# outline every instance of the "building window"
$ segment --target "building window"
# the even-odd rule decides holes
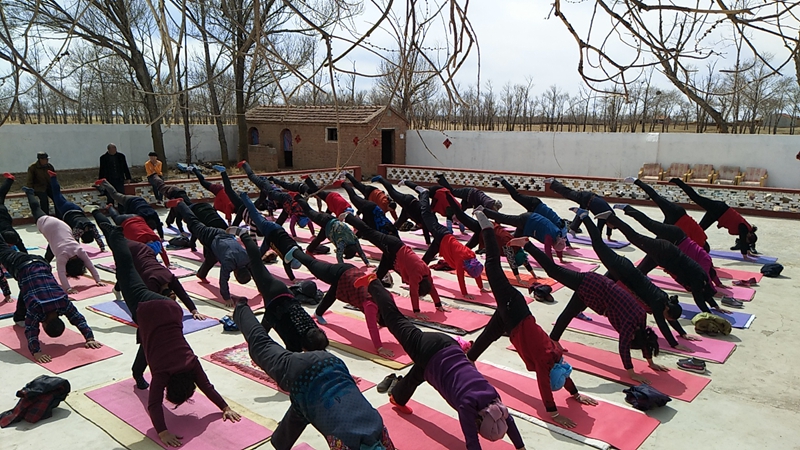
[[[329,127],[331,128],[326,128],[326,141],[331,142],[337,142],[338,140],[338,129],[334,127]]]

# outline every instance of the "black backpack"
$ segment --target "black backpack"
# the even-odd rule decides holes
[[[183,236],[179,236],[174,238],[170,239],[169,246],[180,249],[187,248],[191,248],[191,241],[187,237]]]
[[[658,407],[662,407],[672,400],[671,398],[649,385],[642,384],[640,385],[631,387],[622,391],[626,394],[625,401],[638,410],[645,411]]]
[[[770,263],[764,265],[760,270],[761,273],[768,277],[778,277],[781,273],[783,269],[783,265],[776,263]]]

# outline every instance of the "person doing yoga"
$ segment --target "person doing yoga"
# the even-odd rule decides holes
[[[57,178],[56,172],[48,171],[50,178],[52,196],[55,207],[61,219],[70,226],[74,239],[85,244],[96,242],[102,253],[105,251],[105,246],[101,235],[96,227],[87,217],[83,209],[74,203],[67,200],[61,192],[61,188]]]
[[[353,233],[352,229],[330,214],[314,211],[306,201],[302,200],[298,200],[298,204],[303,208],[304,213],[307,217],[320,226],[320,231],[305,250],[309,253],[315,253],[318,249],[321,243],[327,238],[334,246],[336,250],[336,257],[339,264],[344,263],[344,259],[351,259],[357,255],[360,256],[366,267],[371,266],[360,244],[358,237]],[[346,209],[339,214],[346,214],[350,212]]]
[[[563,256],[563,252],[567,245],[567,242],[560,229],[547,218],[536,213],[526,212],[517,216],[506,215],[492,210],[484,210],[479,206],[477,210],[483,211],[489,218],[503,224],[516,226],[515,237],[529,236],[544,244],[545,250],[545,254],[550,255],[551,259],[554,250],[560,262],[564,263]]]
[[[499,211],[502,207],[502,202],[490,197],[484,192],[478,189],[470,187],[457,188],[453,188],[446,179],[444,174],[437,174],[436,177],[439,184],[450,191],[456,197],[462,199],[460,209],[465,210],[481,206],[488,210]]]
[[[343,183],[342,186],[347,192],[352,203],[362,217],[364,222],[372,228],[384,233],[391,234],[399,238],[398,231],[390,220],[389,221],[381,207],[377,204],[370,200],[363,198],[356,193],[353,187],[348,183]]]
[[[397,203],[389,197],[380,189],[376,187],[363,184],[347,171],[343,174],[355,188],[363,194],[364,198],[378,205],[385,214],[387,213],[391,215],[396,222],[398,219],[396,212]]]
[[[372,182],[378,182],[383,185],[389,195],[396,203],[402,207],[401,214],[395,222],[395,228],[399,229],[409,220],[413,221],[422,231],[427,246],[431,243],[430,233],[425,226],[421,216],[419,200],[416,196],[400,192],[389,182],[379,175],[372,178]]]
[[[576,191],[569,188],[553,178],[547,178],[544,183],[549,184],[550,189],[567,199],[571,200],[579,204],[579,208],[590,211],[594,214],[599,214],[606,211],[613,213],[612,207],[606,202],[604,198],[592,192],[586,191]],[[570,225],[569,230],[573,234],[578,231],[580,222],[576,217]],[[606,225],[606,221],[601,219],[596,223],[601,232]],[[606,231],[607,239],[612,242],[612,227],[607,227]],[[576,208],[569,208],[574,212]]]
[[[486,327],[474,342],[467,354],[469,361],[476,361],[484,351],[504,334],[508,334],[511,342],[526,366],[527,370],[535,372],[540,395],[545,406],[553,421],[567,428],[575,428],[575,423],[569,418],[559,414],[553,396],[553,391],[565,388],[575,400],[586,405],[598,405],[595,400],[579,393],[570,376],[572,368],[563,358],[563,351],[544,331],[533,316],[523,295],[511,285],[501,267],[500,260],[500,246],[495,236],[492,224],[481,211],[474,213],[482,229],[481,233],[486,246],[486,274],[498,307]]]
[[[157,231],[160,239],[164,238],[163,229],[163,225],[158,214],[144,198],[130,195],[125,195],[116,191],[114,187],[106,179],[99,179],[94,184],[95,188],[102,194],[104,194],[114,199],[118,205],[122,205],[123,211],[127,214],[134,214],[142,217],[148,226],[153,230]]]

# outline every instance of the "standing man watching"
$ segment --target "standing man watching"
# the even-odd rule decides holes
[[[33,189],[35,196],[38,197],[40,205],[45,214],[51,215],[50,204],[48,198],[52,198],[52,191],[50,187],[50,177],[48,171],[55,171],[53,165],[49,163],[49,155],[45,152],[39,152],[37,155],[37,161],[29,166],[28,170],[27,187]]]
[[[115,143],[109,143],[107,146],[107,152],[100,157],[99,179],[105,179],[114,187],[117,192],[124,194],[124,184],[131,181],[131,176],[125,155],[118,152]],[[108,203],[114,204],[114,199],[107,195]]]
[[[163,204],[163,196],[158,186],[163,185],[162,163],[157,157],[158,156],[156,152],[150,152],[148,161],[146,161],[144,165],[148,181],[153,188],[153,192],[159,205]],[[155,180],[156,176],[162,181],[160,182]]]

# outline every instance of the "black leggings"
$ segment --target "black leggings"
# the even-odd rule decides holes
[[[568,288],[574,291],[578,290],[585,277],[585,273],[574,271],[566,268],[555,263],[550,257],[529,242],[524,245],[524,250],[531,255],[550,277],[564,285]]]
[[[232,226],[239,226],[243,220],[245,208],[244,202],[234,190],[230,181],[227,171],[222,171],[221,175],[223,183],[224,191],[233,205],[237,213],[231,223]]]
[[[503,224],[515,226],[516,228],[514,236],[517,237],[522,237],[524,234],[524,228],[527,222],[533,213],[528,212],[518,215],[506,215],[493,210],[485,209],[484,214],[490,219]]]
[[[390,197],[396,203],[402,207],[401,214],[395,222],[394,226],[399,229],[404,223],[410,219],[418,225],[422,231],[426,244],[430,246],[431,240],[430,233],[422,218],[420,211],[419,201],[417,197],[397,191],[391,183],[381,177],[378,181],[382,184]]]
[[[426,367],[429,361],[435,354],[443,349],[452,345],[457,345],[456,341],[448,335],[437,332],[424,332],[420,330],[403,314],[398,309],[391,294],[385,289],[379,280],[373,280],[368,287],[370,294],[378,306],[381,317],[389,330],[412,360],[414,364],[406,376],[398,380],[392,391],[392,396],[396,403],[404,406],[411,397],[418,386],[425,382],[424,375]]]
[[[4,204],[6,197],[12,186],[15,180],[7,178],[6,178],[0,186],[0,204]]]
[[[525,208],[529,212],[534,212],[537,207],[543,203],[538,197],[525,195],[519,193],[517,189],[504,179],[501,179],[501,183],[508,192],[512,199]]]
[[[699,195],[696,191],[681,180],[675,180],[673,183],[680,187],[687,195],[691,200],[706,211],[703,217],[699,223],[700,227],[706,230],[721,217],[725,214],[730,207],[724,202],[715,200]]]
[[[320,226],[320,229],[318,233],[306,248],[306,252],[314,252],[321,244],[327,238],[326,231],[327,224],[331,221],[336,219],[333,215],[316,211],[303,199],[297,199],[296,202],[300,205],[303,210],[305,215],[314,223]]]
[[[660,209],[664,215],[664,223],[670,224],[674,224],[682,217],[687,214],[685,209],[676,203],[670,201],[661,196],[649,185],[638,179],[633,182],[634,184],[642,189],[656,204]]]
[[[598,214],[607,211],[613,211],[609,204],[600,196],[588,191],[575,191],[565,186],[556,180],[550,184],[550,189],[563,197],[578,203],[580,208],[588,210],[594,214]],[[570,230],[577,231],[580,225],[580,221],[577,215],[570,226]],[[597,220],[597,227],[602,232],[606,224],[606,220]],[[608,231],[607,235],[612,234]]]
[[[299,251],[295,251],[292,256],[302,263],[316,278],[330,286],[323,299],[317,307],[314,314],[321,316],[332,306],[336,299],[336,294],[339,278],[347,271],[356,267],[350,264],[332,264],[322,261],[316,259],[304,252]]]
[[[380,249],[383,255],[375,273],[380,280],[394,267],[397,254],[405,245],[398,237],[380,232],[371,228],[365,223],[352,214],[347,214],[346,222],[355,228],[358,232],[359,237],[365,239]]]
[[[455,216],[461,224],[474,233],[465,246],[472,249],[476,247],[479,243],[480,239],[481,227],[478,221],[471,217],[463,211],[457,201],[452,197],[448,196],[447,198],[449,203],[453,209]]]
[[[296,182],[290,183],[276,178],[272,178],[272,182],[285,189],[291,192],[297,192],[302,194],[306,194],[309,190],[309,188],[307,184],[303,182]]]
[[[399,237],[399,233],[392,223],[391,223],[377,204],[359,196],[352,187],[347,184],[343,184],[343,188],[347,191],[351,201],[363,218],[364,222],[372,228],[385,233],[394,235]],[[378,225],[379,222],[383,223],[383,227]],[[378,216],[383,214],[383,218]]]
[[[344,172],[346,177],[351,183],[357,189],[363,194],[365,198],[369,197],[370,193],[377,189],[376,187],[363,184],[352,175],[348,172]]]
[[[32,214],[35,221],[47,215],[47,213],[42,209],[41,204],[35,193],[29,190],[25,191],[27,197]]]
[[[205,279],[212,268],[218,261],[217,255],[213,252],[212,245],[216,236],[225,234],[225,230],[206,226],[200,221],[189,206],[182,202],[178,204],[177,208],[193,237],[200,241],[203,246],[203,252],[204,260],[197,273],[197,277]]]
[[[251,168],[247,162],[242,164],[242,168],[247,175],[249,180],[254,184],[263,192],[269,192],[273,190],[277,189],[267,178],[257,175]]]
[[[625,215],[630,216],[655,235],[659,239],[663,239],[668,241],[675,245],[677,245],[685,239],[687,238],[686,234],[677,226],[656,221],[650,218],[642,212],[629,205],[624,208]]]
[[[433,241],[426,252],[422,259],[426,263],[430,263],[434,258],[438,252],[442,239],[447,235],[453,233],[448,228],[440,224],[432,210],[430,204],[430,191],[425,191],[419,194],[420,210],[423,222],[432,235]]]

